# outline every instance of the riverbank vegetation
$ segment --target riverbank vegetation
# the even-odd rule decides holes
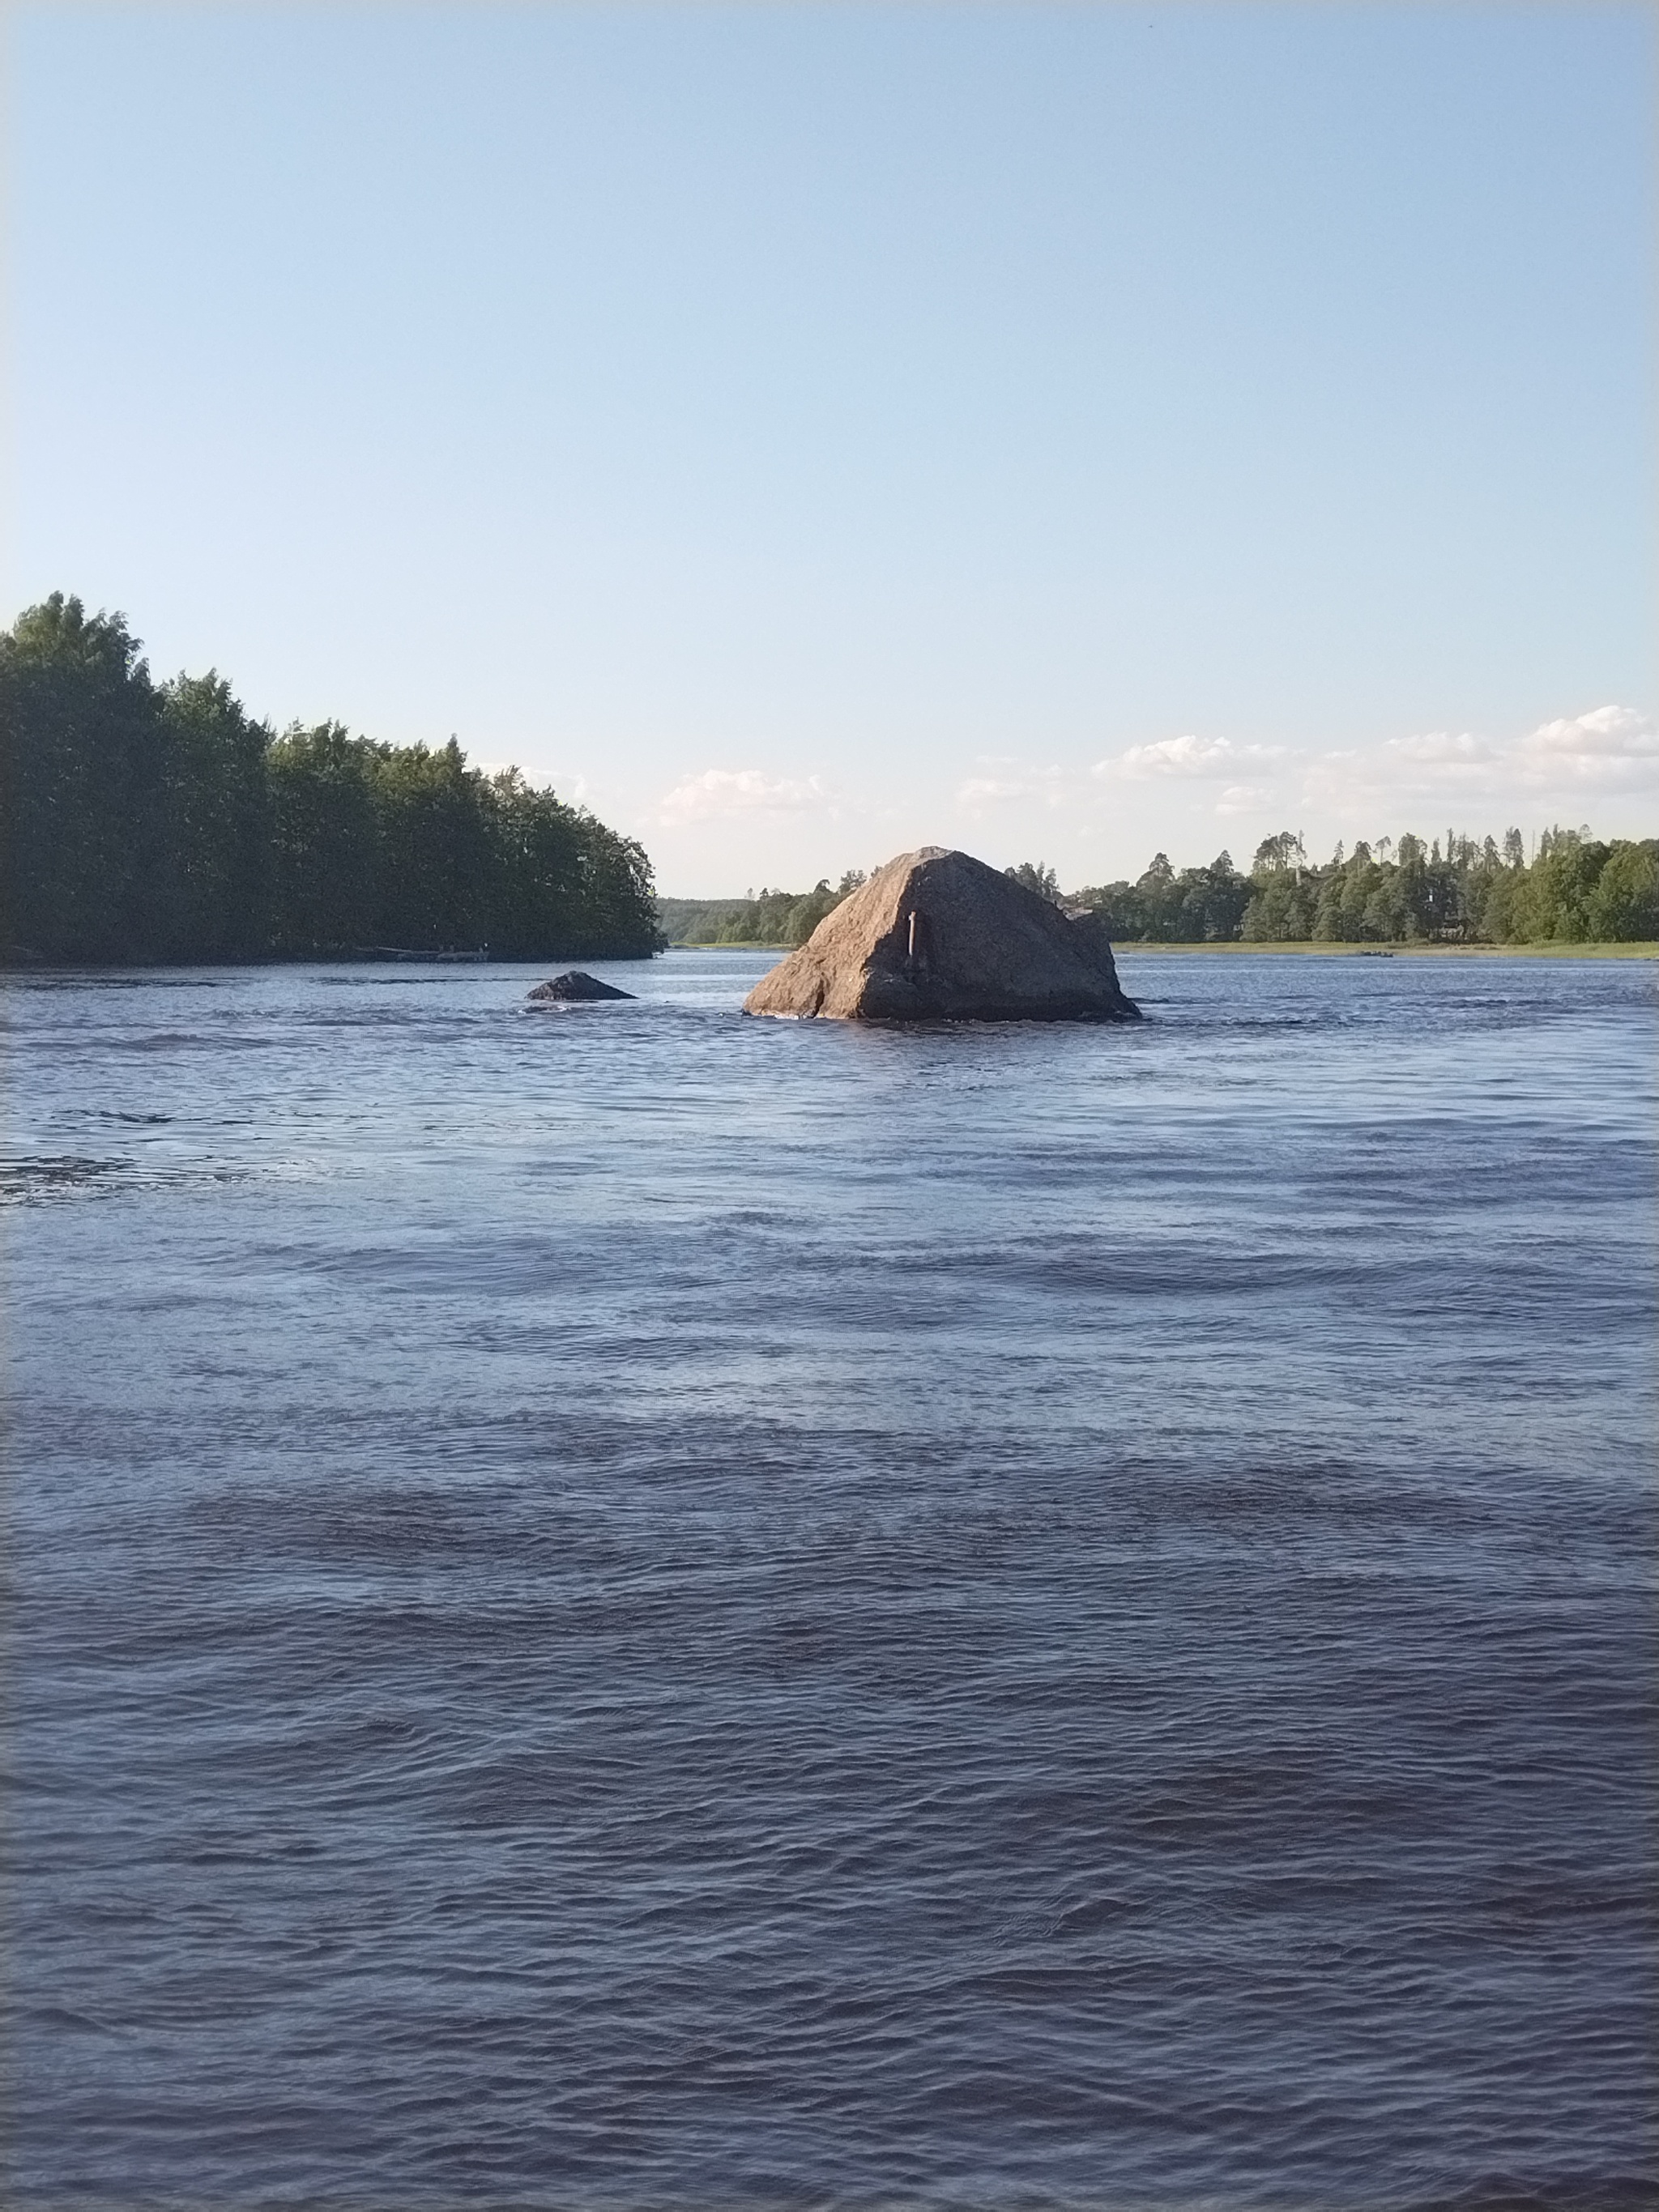
[[[1600,841],[1587,828],[1546,830],[1529,860],[1519,830],[1479,841],[1453,833],[1429,843],[1411,834],[1337,850],[1325,864],[1310,863],[1301,837],[1287,831],[1261,842],[1247,876],[1223,853],[1207,866],[1175,871],[1161,852],[1137,880],[1081,890],[1068,902],[1096,908],[1115,941],[1490,945],[1638,941],[1659,938],[1659,839]]]
[[[660,946],[650,865],[643,848],[509,769],[490,775],[469,766],[459,744],[396,746],[352,735],[337,721],[276,733],[248,714],[217,672],[155,683],[121,615],[87,615],[80,601],[55,593],[0,635],[0,788],[6,824],[0,944],[12,958],[121,963],[362,956],[392,948],[433,953],[485,951],[497,958],[644,957]]]
[[[670,944],[797,946],[805,942],[822,920],[867,878],[862,871],[848,871],[834,889],[823,878],[810,891],[796,892],[767,889],[746,893],[743,899],[714,900],[659,899],[657,905],[663,933]]]
[[[1409,835],[1338,849],[1328,863],[1310,863],[1302,837],[1288,830],[1262,841],[1246,874],[1224,851],[1206,866],[1176,871],[1161,852],[1139,878],[1061,894],[1054,868],[1027,861],[1006,872],[1058,905],[1094,907],[1118,943],[1224,944],[1553,945],[1642,942],[1659,939],[1659,839],[1598,841],[1587,828],[1546,830],[1529,859],[1519,830],[1480,842],[1449,832],[1443,844]],[[672,943],[798,945],[866,876],[854,870],[832,890],[826,878],[808,893],[763,890],[742,900],[659,902],[664,933]]]

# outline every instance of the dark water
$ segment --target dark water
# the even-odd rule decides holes
[[[1633,964],[1129,956],[1145,1025],[887,1033],[742,1021],[735,1008],[763,959],[689,953],[616,975],[641,1004],[532,1012],[521,970],[261,972],[26,981],[9,994],[21,1066],[9,1139],[15,1438],[15,2206],[364,2207],[1632,2207],[1656,2203],[1650,1976],[1654,969]]]

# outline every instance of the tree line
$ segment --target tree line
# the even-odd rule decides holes
[[[743,899],[713,900],[663,899],[658,902],[662,926],[670,944],[795,945],[804,944],[824,917],[868,878],[864,871],[848,870],[834,889],[823,878],[809,891],[796,892],[765,888],[746,893]]]
[[[1659,940],[1659,839],[1600,841],[1587,828],[1545,830],[1529,861],[1518,829],[1480,842],[1454,833],[1429,843],[1412,834],[1336,849],[1329,862],[1310,863],[1302,836],[1286,830],[1261,841],[1245,874],[1225,850],[1206,866],[1176,871],[1162,852],[1139,878],[1061,894],[1054,868],[1028,860],[1005,872],[1058,905],[1093,907],[1118,942],[1534,943]],[[664,928],[672,943],[799,945],[866,876],[854,869],[833,890],[826,878],[804,894],[764,889],[739,901],[660,901]]]
[[[1068,902],[1091,906],[1102,915],[1110,935],[1119,942],[1379,942],[1512,943],[1659,940],[1659,839],[1600,841],[1586,828],[1546,830],[1529,861],[1518,829],[1480,841],[1449,832],[1443,843],[1409,835],[1337,848],[1329,861],[1310,865],[1302,836],[1289,830],[1261,841],[1248,875],[1239,872],[1225,850],[1206,866],[1176,871],[1162,852],[1139,878],[1079,890]]]
[[[491,775],[470,767],[459,744],[396,746],[355,736],[334,720],[277,733],[250,715],[216,672],[155,683],[122,615],[87,615],[81,601],[57,592],[0,633],[0,795],[5,809],[0,942],[9,957],[118,963],[222,962],[374,954],[376,951],[483,951],[498,959],[645,957],[660,946],[651,867],[643,848],[509,769]]]

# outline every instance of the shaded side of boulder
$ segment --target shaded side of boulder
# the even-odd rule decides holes
[[[580,970],[567,971],[534,988],[527,995],[530,1000],[568,1003],[601,1000],[630,1000],[635,995]]]
[[[1140,1010],[1121,992],[1109,943],[1097,915],[1073,920],[1042,896],[964,853],[932,846],[893,860],[825,918],[809,940],[761,980],[744,1003],[752,1014],[874,1020],[1133,1019]]]

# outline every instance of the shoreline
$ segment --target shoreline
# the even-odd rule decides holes
[[[1399,942],[1381,944],[1314,940],[1246,941],[1235,939],[1190,942],[1112,939],[1113,954],[1251,955],[1388,957],[1507,957],[1574,959],[1625,959],[1659,961],[1659,940],[1521,943],[1517,944]],[[787,953],[794,948],[781,945],[688,940],[672,944],[667,950]]]
[[[1444,944],[1403,941],[1389,945],[1308,940],[1172,942],[1114,939],[1113,955],[1356,957],[1577,959],[1659,962],[1659,940],[1489,944]],[[307,955],[244,962],[110,963],[34,962],[0,957],[0,977],[66,974],[158,974],[179,968],[216,970],[250,968],[438,966],[476,969],[542,967],[550,958],[481,960],[473,955],[401,955],[396,961]],[[787,945],[689,939],[665,945],[654,953],[589,953],[578,957],[605,964],[642,963],[674,951],[788,955],[794,948]]]
[[[1496,944],[1484,943],[1452,944],[1402,941],[1386,945],[1305,940],[1258,941],[1219,940],[1191,944],[1114,939],[1113,954],[1151,953],[1434,958],[1490,957],[1659,960],[1659,940]]]

